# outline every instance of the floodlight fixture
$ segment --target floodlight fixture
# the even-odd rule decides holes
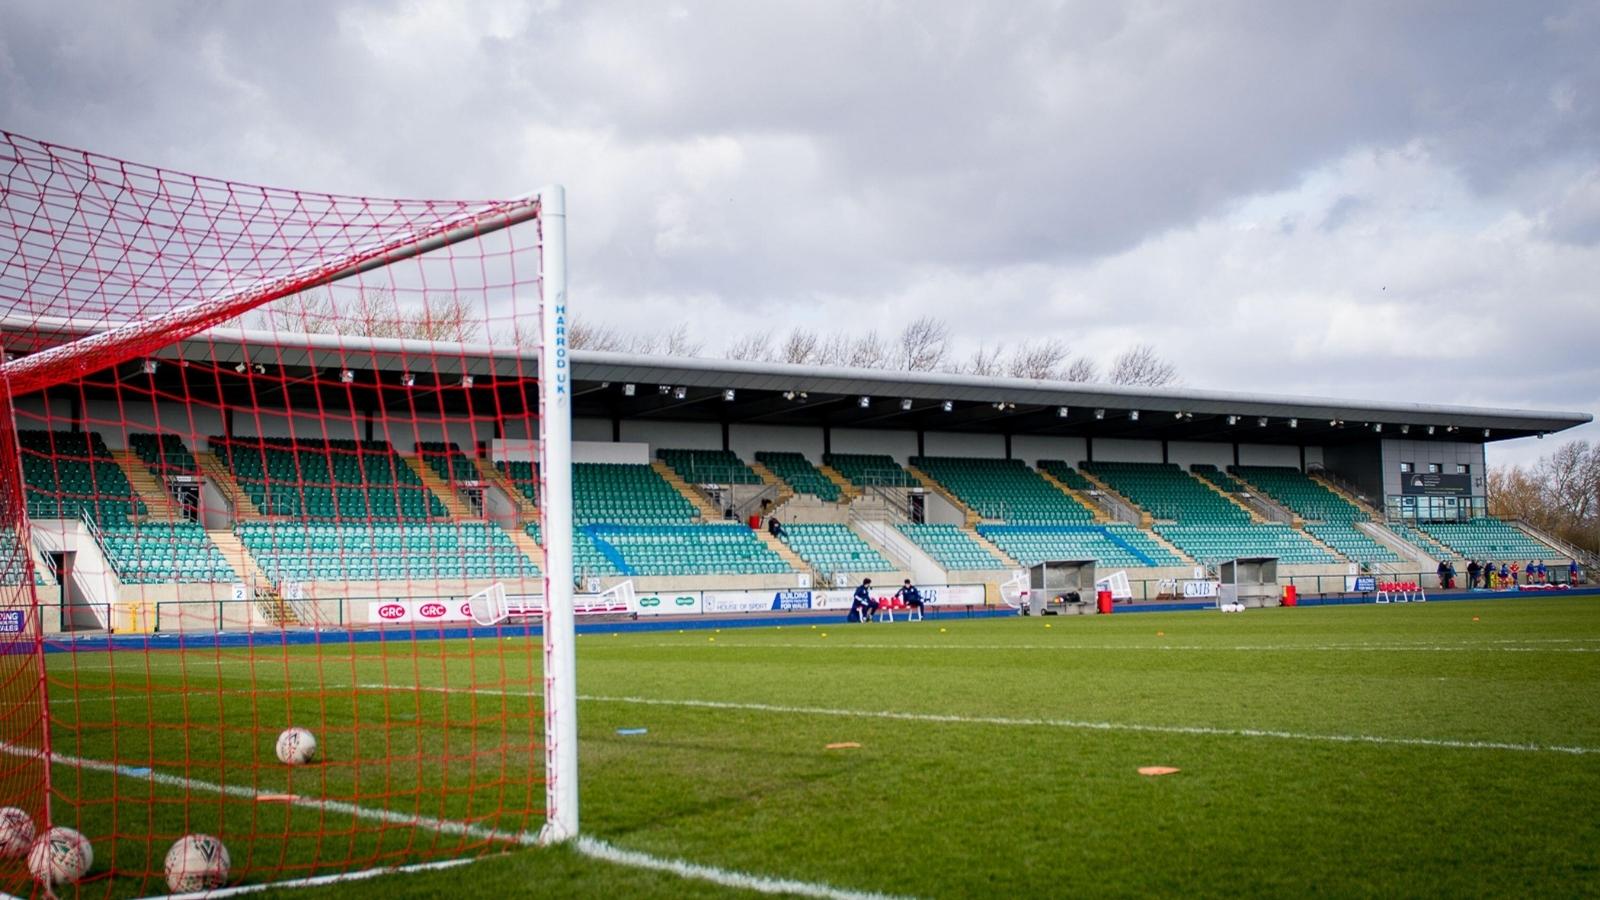
[[[687,395],[686,387],[680,386],[673,388],[672,395],[675,400],[684,400]]]
[[[943,412],[950,413],[953,409],[953,402],[947,400],[942,403],[941,407]]]
[[[401,384],[406,387],[414,387],[416,380],[416,376],[410,372],[406,372],[402,374],[401,380]]]
[[[722,397],[725,402],[733,402],[736,396],[736,390],[731,388],[723,390]]]
[[[355,378],[355,373],[349,369],[342,369],[339,375],[339,381],[343,384],[350,384],[354,382]]]
[[[1057,414],[1058,418],[1067,418],[1070,413],[1069,407],[1065,406],[1062,406],[1057,408]]]
[[[1140,416],[1140,411],[1136,409],[1129,411],[1129,421],[1138,421]]]
[[[144,374],[152,375],[157,371],[158,365],[158,361],[151,358],[145,358],[141,364],[141,368]]]
[[[911,411],[914,402],[908,398],[900,400],[900,409],[903,411]]]
[[[623,385],[622,392],[623,396],[630,397],[635,396],[636,392],[636,385],[632,383],[626,383]]]
[[[868,395],[863,395],[858,398],[858,406],[864,409],[870,407],[871,399]]]

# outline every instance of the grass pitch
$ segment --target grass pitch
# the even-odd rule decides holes
[[[1429,894],[1570,895],[1600,892],[1600,599],[1572,597],[1427,604],[1002,620],[945,619],[911,623],[584,635],[579,640],[583,830],[618,847],[728,870],[861,892],[926,896],[1097,894]],[[220,834],[247,880],[308,876],[499,845],[473,835],[536,831],[540,821],[503,813],[542,804],[541,761],[518,748],[539,725],[537,648],[479,641],[188,653],[51,656],[56,692],[58,752],[89,761],[153,759],[155,774],[271,790],[439,819],[433,829],[352,817],[344,807],[309,808],[203,793],[133,774],[63,763],[54,767],[61,804],[96,841],[97,864],[84,896],[158,894],[161,853],[142,836],[196,830]],[[740,891],[590,859],[572,849],[512,848],[468,867],[292,892],[285,896],[606,895],[729,895]],[[294,771],[272,767],[269,732],[311,716],[319,722],[327,765]],[[1140,777],[1143,765],[1177,766],[1176,776]]]

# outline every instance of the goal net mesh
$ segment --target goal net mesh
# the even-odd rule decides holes
[[[192,832],[218,836],[231,854],[230,884],[262,883],[498,852],[540,830],[546,806],[543,676],[534,597],[544,594],[539,514],[537,350],[542,230],[537,199],[467,202],[388,200],[269,188],[183,174],[0,133],[0,516],[0,804],[24,809],[41,834],[50,825],[76,828],[93,844],[94,865],[70,893],[118,897],[164,892],[163,859],[174,840]],[[318,745],[312,760],[289,766],[274,753],[279,733],[292,726],[309,729]],[[473,621],[471,597],[492,589],[523,611],[486,628]],[[36,889],[21,861],[0,859],[0,890],[21,895]]]

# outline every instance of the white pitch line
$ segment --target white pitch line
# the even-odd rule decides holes
[[[655,642],[651,647],[664,649],[701,648],[714,652],[724,649],[769,649],[960,651],[1003,651],[1220,652],[1524,652],[1551,653],[1598,653],[1600,648],[1427,645],[1415,644],[1293,645],[1236,645],[1220,646],[1189,644],[1143,645],[1094,644],[963,644],[951,643],[925,644],[865,643],[846,641],[824,644],[817,642],[739,642],[723,641],[712,647],[696,643],[674,642]]]
[[[825,884],[772,878],[660,857],[616,847],[598,839],[581,836],[572,843],[575,850],[583,855],[614,864],[669,873],[674,875],[767,894],[788,894],[837,900],[897,900],[887,895],[836,888]],[[456,821],[367,807],[336,800],[300,797],[282,802],[300,807],[344,814],[352,817],[523,846],[538,846],[540,842],[536,834],[495,830]],[[219,784],[96,760],[56,753],[51,755],[51,763],[131,778],[186,790],[255,800],[259,793],[252,788]],[[342,875],[331,875],[274,884],[252,885],[183,897],[218,897],[270,888],[307,886],[374,877],[392,872],[446,867],[475,860],[453,860],[392,869],[374,869]],[[24,758],[38,758],[41,751],[0,742],[0,752]]]
[[[1006,717],[863,710],[722,701],[650,698],[634,696],[579,695],[579,701],[816,716],[967,725],[989,725],[1003,727],[1056,728],[1091,731],[1257,738],[1319,743],[1362,744],[1472,750],[1497,750],[1523,752],[1545,752],[1572,755],[1600,755],[1600,747],[1350,734],[1325,734],[1265,729],[1150,724],[1046,718]],[[388,686],[393,689],[441,693],[471,693],[506,696],[529,696],[529,692],[512,692],[483,688],[459,688],[416,686]],[[376,688],[382,685],[361,685],[365,688]]]
[[[594,838],[580,835],[573,843],[573,848],[585,856],[621,865],[670,873],[681,877],[707,881],[724,886],[766,894],[794,895],[832,900],[894,900],[893,895],[840,889],[825,885],[787,879],[776,879],[700,865],[677,859],[665,859],[634,851],[619,848]]]
[[[366,880],[386,875],[405,874],[452,868],[477,862],[489,857],[477,857],[398,866],[372,868],[346,873],[339,873],[274,882],[238,885],[206,891],[177,894],[153,895],[140,900],[209,900],[270,890],[321,886]]]

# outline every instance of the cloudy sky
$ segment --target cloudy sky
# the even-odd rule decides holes
[[[962,350],[1056,333],[1101,360],[1140,340],[1176,362],[1188,387],[1600,411],[1600,2],[1264,3],[681,2],[127,3],[0,0],[0,128],[154,164],[239,180],[343,193],[474,198],[512,196],[552,181],[568,186],[574,299],[591,319],[620,325],[685,322],[714,349],[730,333],[793,325],[894,329],[925,311],[950,321]],[[1551,441],[1491,445],[1491,461],[1528,461],[1552,445]]]

